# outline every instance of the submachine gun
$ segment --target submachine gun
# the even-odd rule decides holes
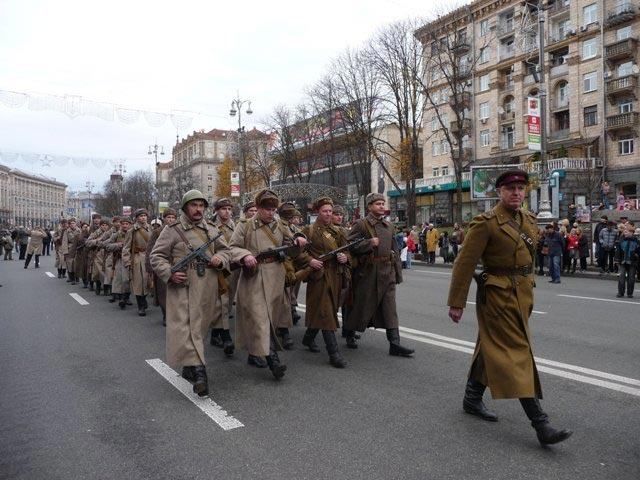
[[[320,261],[325,261],[331,259],[341,252],[348,250],[357,245],[365,240],[369,239],[365,237],[359,237],[355,239],[355,240],[324,254],[316,259]],[[296,280],[304,282],[307,281],[308,277],[313,273],[314,269],[311,267],[307,267],[303,269],[296,272]]]
[[[216,236],[211,238],[196,249],[194,249],[188,245],[191,251],[171,268],[171,273],[173,273],[186,270],[194,260],[196,264],[196,274],[201,277],[205,275],[205,270],[207,265],[212,259],[205,253],[209,246],[224,234],[220,231]]]
[[[278,262],[280,263],[284,262],[291,253],[299,251],[300,247],[296,245],[284,245],[279,247],[271,247],[256,254],[255,258],[259,264],[264,263]],[[235,270],[242,267],[245,275],[250,276],[254,275],[257,271],[257,268],[249,268],[241,263],[235,262],[230,265],[230,270]]]

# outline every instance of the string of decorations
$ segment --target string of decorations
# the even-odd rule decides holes
[[[87,166],[99,169],[106,167],[104,166],[115,167],[129,161],[142,161],[149,162],[149,159],[145,157],[131,158],[123,158],[111,159],[105,158],[85,157],[22,152],[14,152],[0,151],[0,164],[6,164],[25,163],[31,165],[39,163],[43,167],[64,166],[71,165],[78,168]]]

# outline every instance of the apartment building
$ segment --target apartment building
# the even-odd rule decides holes
[[[0,165],[0,224],[6,224],[16,226],[47,226],[55,224],[65,210],[66,185],[51,178],[36,174],[30,173]]]
[[[90,222],[91,216],[96,210],[96,204],[102,195],[87,191],[77,191],[75,192],[68,192],[66,203],[66,216],[75,218],[82,221]]]
[[[427,140],[424,151],[424,178],[420,186],[425,199],[419,198],[423,217],[439,216],[451,220],[456,184],[453,174],[453,156],[463,155],[465,171],[472,165],[515,164],[527,167],[535,174],[539,169],[535,152],[528,149],[526,98],[540,95],[539,40],[538,36],[539,14],[543,18],[545,90],[546,105],[547,158],[552,158],[559,169],[560,215],[565,214],[568,205],[586,194],[579,178],[587,168],[594,177],[607,179],[616,192],[622,190],[629,198],[637,198],[640,181],[640,153],[638,149],[638,88],[637,41],[640,30],[639,2],[628,0],[545,0],[539,13],[538,5],[514,0],[477,0],[426,25],[415,33],[424,46],[426,62],[432,61],[446,50],[455,79],[430,70],[425,82],[436,101],[429,102],[424,115]],[[467,220],[486,205],[471,201],[467,172],[463,177],[463,217]],[[464,148],[453,148],[445,139],[443,127],[462,130],[461,140]],[[537,192],[533,191],[530,205],[535,210]],[[461,111],[462,121],[448,121],[456,116]],[[459,89],[454,95],[452,85]]]

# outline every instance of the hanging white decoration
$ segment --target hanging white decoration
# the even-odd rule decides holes
[[[28,99],[28,95],[21,93],[17,92],[5,91],[0,90],[0,102],[8,107],[13,108],[20,108],[25,104]]]
[[[145,111],[144,114],[145,119],[151,127],[159,127],[163,125],[166,121],[167,114],[165,114],[154,112],[149,112]]]
[[[138,110],[120,107],[116,107],[116,113],[119,121],[125,124],[133,124],[139,121],[141,112]]]

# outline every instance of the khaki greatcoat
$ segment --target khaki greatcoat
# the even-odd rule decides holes
[[[42,255],[43,239],[47,236],[45,232],[40,228],[36,228],[29,232],[30,238],[27,249],[26,254],[29,255],[35,255],[37,256]]]
[[[488,275],[486,282],[486,304],[477,303],[476,308],[479,329],[470,376],[490,388],[493,399],[542,397],[541,387],[533,355],[528,320],[533,308],[534,273],[526,276]],[[480,259],[485,268],[511,269],[532,264],[532,257],[518,230],[510,223],[511,213],[500,203],[490,211],[475,217],[470,226],[464,242],[465,248],[461,250],[454,264],[448,301],[450,307],[465,308],[469,288],[476,265]],[[521,210],[517,213],[516,222],[520,223],[522,232],[532,239],[534,252],[538,234],[535,215]]]
[[[168,364],[175,366],[205,365],[204,342],[216,309],[221,308],[217,299],[219,272],[229,267],[229,251],[224,237],[218,238],[208,249],[208,256],[217,255],[224,261],[220,269],[206,268],[204,277],[198,277],[194,262],[187,270],[187,283],[178,285],[169,281],[171,276],[171,267],[189,253],[189,249],[176,229],[181,229],[188,242],[196,249],[205,242],[205,238],[213,238],[219,234],[216,226],[204,220],[194,225],[183,213],[175,224],[163,228],[151,253],[150,262],[153,270],[167,286],[166,305],[166,351]]]
[[[117,294],[123,294],[130,293],[130,286],[129,269],[124,266],[121,255],[126,236],[126,233],[121,230],[111,234],[109,239],[103,242],[105,245],[104,249],[106,253],[111,259],[111,266],[109,269],[109,277],[112,293]]]
[[[239,346],[243,347],[251,354],[257,356],[267,356],[269,352],[270,336],[273,328],[288,328],[292,326],[292,316],[289,298],[285,291],[286,268],[284,262],[260,263],[254,275],[247,275],[246,271],[241,271],[237,290],[236,313],[236,335]],[[277,220],[265,225],[257,216],[253,218],[239,223],[234,232],[230,244],[233,261],[239,263],[247,254],[255,255],[260,252],[293,241],[293,236],[289,230],[282,227]],[[274,243],[266,232],[268,227],[277,242]]]
[[[122,251],[122,259],[125,267],[130,269],[131,292],[137,296],[143,296],[148,294],[150,290],[148,285],[145,260],[146,254],[146,246],[151,234],[151,228],[148,224],[142,225],[136,222],[132,228],[127,233]]]
[[[78,237],[80,236],[81,232],[80,228],[77,227],[73,228],[69,227],[65,229],[62,237],[61,252],[64,256],[64,263],[69,273],[73,273],[75,272],[74,268]]]
[[[396,272],[400,267],[399,253],[394,238],[394,227],[389,221],[376,219],[373,215],[369,214],[364,218],[357,221],[349,233],[348,241],[352,241],[360,237],[372,238],[372,231],[380,242],[378,247],[372,248],[370,242],[362,242],[352,249],[352,255],[357,258],[357,264],[352,273],[352,288],[353,304],[344,323],[347,329],[363,332],[368,327],[391,329],[398,328],[398,322],[395,293],[397,281],[401,281]]]
[[[227,287],[227,291],[220,296],[220,301],[223,308],[217,309],[212,322],[212,328],[216,328],[229,329],[229,316],[232,314],[233,304],[236,294],[240,272],[240,270],[234,270],[226,279]],[[229,244],[235,229],[235,223],[230,218],[226,224],[221,222],[217,217],[213,223],[219,231],[223,233],[226,243]]]

